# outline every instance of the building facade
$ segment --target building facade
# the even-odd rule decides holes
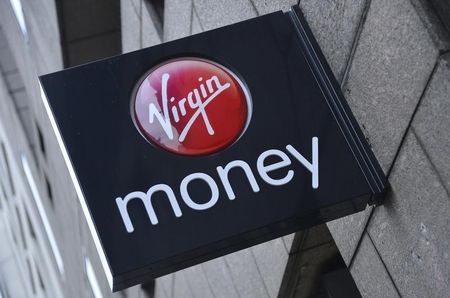
[[[364,0],[348,1],[302,0],[298,1],[234,0],[81,0],[77,1],[61,0],[0,0],[0,297],[326,297],[330,291],[337,291],[332,281],[342,280],[342,284],[352,279],[346,278],[349,271],[362,297],[450,297],[450,4],[443,0]],[[293,5],[300,6],[342,89],[351,108],[393,188],[382,206],[368,207],[365,211],[209,261],[114,294],[110,290],[72,183],[43,105],[38,76],[105,57],[128,52],[209,30],[279,10],[287,10]],[[344,265],[333,265],[331,260],[341,259]]]

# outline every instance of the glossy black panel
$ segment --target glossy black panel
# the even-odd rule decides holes
[[[306,49],[296,26],[289,16],[279,12],[193,36],[44,76],[41,80],[93,218],[114,277],[114,290],[264,241],[316,224],[362,210],[373,195],[382,191],[386,186],[386,181],[346,105],[333,76],[325,62],[325,72],[321,73],[311,67],[315,62],[305,54]],[[130,114],[130,99],[134,86],[142,75],[159,63],[168,59],[185,56],[207,58],[229,68],[245,81],[252,95],[253,105],[252,119],[244,135],[232,146],[217,154],[200,157],[185,157],[169,153],[150,145],[137,131]],[[128,210],[135,229],[133,233],[127,233],[115,200],[134,191],[146,192],[152,185],[165,183],[172,188],[182,211],[182,217],[175,217],[168,200],[163,194],[155,195],[152,200],[160,224],[152,225],[142,204],[137,200],[129,204]],[[194,172],[207,173],[217,182],[220,195],[218,202],[209,209],[200,211],[189,208],[181,199],[179,187],[183,178]],[[269,149],[280,149],[290,157],[293,165],[270,174],[276,177],[284,177],[289,169],[294,170],[294,178],[283,186],[269,185],[261,179],[256,166],[257,156]],[[216,170],[216,166],[224,166],[232,160],[243,160],[249,164],[260,187],[260,192],[253,192],[245,175],[240,170],[230,171],[230,180],[236,195],[235,201],[228,199]],[[311,185],[312,174],[285,149],[289,144],[311,161],[313,136],[319,138],[319,188],[314,190]],[[197,202],[203,202],[211,196],[205,183],[193,182],[188,189]],[[351,120],[338,123],[335,111],[330,106],[334,99],[345,104],[344,114]],[[382,182],[382,190],[377,189],[366,177],[374,174],[361,165],[367,159]],[[342,131],[346,124],[356,131],[357,141],[363,143],[364,157],[355,149],[354,140]],[[331,80],[337,99],[327,98],[322,79]],[[312,50],[319,51],[313,39]]]

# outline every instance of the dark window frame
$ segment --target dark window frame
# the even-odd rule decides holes
[[[2,152],[2,158],[4,161],[5,168],[6,172],[6,174],[9,184],[9,188],[11,192],[11,195],[14,196],[15,194],[15,188],[12,176],[10,165],[7,152],[6,153],[6,148],[3,142],[0,142],[0,148]]]
[[[22,217],[19,206],[16,205],[15,208],[16,213],[17,221],[19,228],[20,237],[22,238],[22,245],[24,250],[27,250],[27,242],[25,232],[23,225]]]
[[[145,7],[148,11],[150,15],[152,21],[162,41],[163,39],[164,17],[165,5],[164,0],[144,0],[143,3]]]
[[[38,141],[40,150],[45,159],[47,158],[47,152],[46,148],[45,139],[41,129],[37,122],[36,125],[36,126]]]
[[[44,180],[47,193],[47,197],[48,197],[50,202],[52,206],[53,208],[54,206],[54,202],[53,189],[51,185],[50,181],[47,175],[44,172]]]

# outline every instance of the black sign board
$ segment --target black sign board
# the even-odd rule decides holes
[[[286,13],[278,12],[160,45],[42,76],[43,98],[60,144],[109,280],[114,291],[308,227],[363,210],[367,204],[375,204],[388,188],[386,179],[357,124],[320,50],[299,9]]]

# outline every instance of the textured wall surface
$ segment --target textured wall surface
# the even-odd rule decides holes
[[[391,183],[392,191],[384,205],[329,223],[330,230],[364,297],[446,297],[450,291],[450,270],[449,261],[450,241],[448,236],[450,199],[448,189],[448,151],[450,123],[448,119],[448,105],[450,101],[448,55],[448,36],[434,20],[429,8],[416,1],[385,1],[373,0],[364,2],[364,9],[352,42],[352,52],[347,60],[342,82],[342,88],[353,111]],[[307,7],[307,1],[300,2],[314,31],[317,14],[318,1],[314,1],[314,7]],[[325,34],[317,32],[317,37],[326,55],[332,39],[320,37]],[[352,4],[339,1],[343,10],[355,9]],[[318,30],[333,32],[338,26],[333,23],[327,31],[322,25]],[[331,55],[332,66],[334,61]]]
[[[366,208],[363,212],[328,223],[328,227],[363,297],[448,297],[450,289],[450,38],[442,17],[449,11],[442,9],[436,13],[436,7],[445,7],[445,1],[435,0],[433,6],[424,0],[294,0],[165,0],[163,22],[156,17],[151,0],[120,0],[122,51],[127,52],[194,34],[281,9],[287,11],[292,4],[300,6],[336,76],[354,113],[391,183],[392,191],[383,206]],[[148,297],[139,285],[111,295],[74,189],[41,101],[37,75],[63,69],[63,55],[55,1],[22,1],[28,32],[26,38],[20,30],[8,0],[0,0],[0,29],[5,37],[0,39],[0,140],[5,146],[16,191],[0,189],[0,225],[1,241],[10,241],[11,246],[1,245],[0,281],[10,276],[19,276],[8,286],[16,290],[13,297],[30,297],[33,291],[32,284],[39,285],[37,267],[47,288],[38,290],[35,297],[88,297],[93,293],[86,276],[85,257],[90,259],[103,297]],[[290,235],[156,279],[155,297],[277,297],[288,262],[298,251],[291,250],[294,236]],[[21,165],[22,154],[27,157],[64,262],[64,274],[59,273]],[[20,220],[16,220],[16,208],[22,220],[28,213],[36,235],[34,239],[29,227],[25,229],[27,247],[22,249],[24,240],[14,240],[20,233]],[[32,260],[31,284],[26,262],[19,255]],[[89,56],[88,49],[80,46],[77,57]],[[5,46],[12,58],[4,59]],[[20,270],[12,270],[16,261]],[[100,23],[94,30],[103,31]]]

